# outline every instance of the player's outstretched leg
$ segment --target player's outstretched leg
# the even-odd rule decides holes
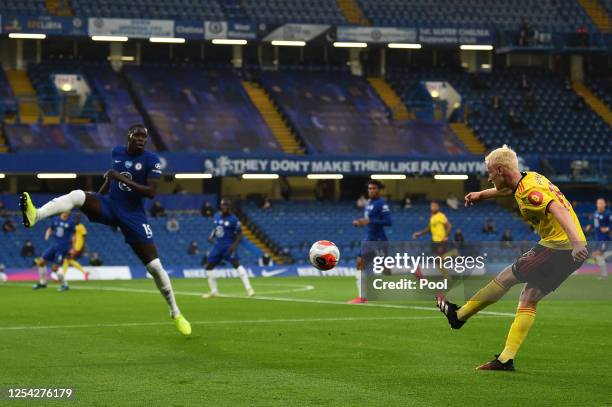
[[[177,330],[182,334],[186,336],[190,335],[192,331],[190,323],[187,320],[181,313],[177,305],[171,282],[167,272],[164,269],[158,256],[157,248],[154,243],[131,243],[130,245],[134,252],[145,266],[146,269],[153,278],[160,292],[166,301],[170,309],[171,316],[175,323]]]
[[[41,207],[37,209],[31,200],[29,193],[25,192],[20,195],[19,205],[22,213],[23,223],[25,227],[32,227],[40,220],[65,212],[69,211],[76,207],[81,207],[85,203],[86,195],[84,191],[80,190],[75,190],[67,194],[56,198],[50,201]]]
[[[459,307],[455,304],[450,302],[442,295],[436,296],[437,306],[446,317],[452,329],[460,329],[469,318],[490,305],[496,302],[504,296],[512,286],[519,282],[512,273],[512,267],[508,267],[503,271],[494,279],[481,289],[469,300],[463,306]]]
[[[169,276],[163,267],[158,257],[145,266],[147,270],[154,280],[160,292],[166,301],[170,309],[172,319],[174,319],[177,330],[182,334],[186,336],[190,335],[192,331],[191,326],[187,320],[182,315],[177,305]]]

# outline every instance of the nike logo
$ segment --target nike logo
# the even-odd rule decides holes
[[[279,269],[270,271],[262,270],[261,274],[263,278],[264,277],[270,277],[278,275],[283,273],[287,271],[286,267],[282,269]]]

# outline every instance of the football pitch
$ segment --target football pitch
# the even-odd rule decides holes
[[[70,292],[58,293],[55,286],[34,293],[26,283],[0,284],[0,387],[73,387],[74,399],[62,403],[73,406],[143,405],[278,406],[324,405],[341,406],[372,405],[430,406],[449,405],[474,406],[508,405],[593,406],[612,405],[612,379],[609,372],[612,343],[612,301],[544,301],[539,305],[536,321],[515,361],[517,372],[485,372],[473,370],[479,364],[490,360],[501,350],[516,308],[517,293],[513,291],[502,301],[471,320],[459,331],[452,331],[433,302],[348,305],[343,302],[355,295],[355,283],[353,278],[273,278],[252,280],[259,297],[246,299],[238,279],[218,281],[225,298],[202,299],[199,295],[207,289],[206,280],[177,280],[173,282],[180,307],[193,326],[192,337],[183,337],[173,328],[165,303],[150,280],[74,283]],[[571,290],[573,285],[594,284],[594,277],[571,278],[562,288]],[[4,401],[0,404],[13,405],[62,404],[57,401]],[[605,280],[606,288],[610,293],[612,282]]]

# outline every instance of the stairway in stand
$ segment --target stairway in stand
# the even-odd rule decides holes
[[[274,104],[263,88],[254,82],[242,81],[242,84],[246,92],[255,106],[259,111],[267,125],[285,153],[303,155],[304,150],[296,136],[285,122]]]
[[[466,123],[450,123],[450,128],[464,144],[467,148],[470,153],[475,154],[481,155],[485,153],[486,149],[485,147],[472,130]]]

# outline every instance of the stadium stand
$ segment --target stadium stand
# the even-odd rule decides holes
[[[365,12],[366,16],[374,25],[391,26],[415,26],[458,27],[491,26],[504,31],[517,31],[526,17],[535,25],[536,30],[552,32],[574,32],[580,28],[585,28],[591,31],[595,31],[596,27],[583,8],[574,0],[522,0],[510,3],[491,0],[471,0],[459,2],[448,0],[437,1],[433,3],[425,0],[359,0],[361,7]]]
[[[346,24],[346,20],[337,5],[336,0],[242,0],[242,4],[248,16],[255,21],[275,24],[296,23],[327,24]]]
[[[427,123],[395,123],[391,120],[389,111],[365,79],[354,76],[337,68],[330,72],[320,71],[308,72],[300,71],[264,72],[260,75],[264,86],[312,152],[322,152],[340,154],[367,151],[372,154],[434,153],[445,154],[465,153],[465,147],[446,126]],[[423,131],[428,131],[429,138],[420,137]]]
[[[208,195],[188,196],[160,196],[160,200],[167,211],[167,217],[149,218],[162,261],[168,265],[188,267],[199,267],[210,245],[207,239],[213,228],[212,218],[201,217],[199,208],[204,200],[211,202],[217,201],[215,196]],[[17,232],[0,232],[0,246],[4,248],[0,252],[0,264],[9,264],[15,267],[32,267],[32,258],[21,258],[20,250],[26,240],[31,240],[36,250],[36,255],[40,255],[50,243],[44,241],[45,227],[26,229],[21,224],[21,216],[15,213],[17,198],[13,195],[4,195],[0,199],[14,215],[10,216],[17,226]],[[122,233],[105,225],[89,222],[86,216],[82,216],[82,221],[88,230],[87,251],[100,253],[105,265],[120,265],[139,266],[140,262],[131,250],[127,250]],[[255,264],[262,252],[247,240],[239,245],[239,254],[245,264]],[[179,222],[180,232],[172,233],[166,230],[166,222],[170,216],[175,216]],[[192,241],[197,241],[200,249],[200,255],[187,255],[187,248]],[[33,200],[42,203],[51,198],[51,195],[41,194],[33,194]],[[89,264],[86,257],[82,264]],[[152,201],[147,201],[148,206],[152,205]],[[44,224],[51,224],[46,220]]]
[[[243,208],[248,217],[269,236],[284,247],[298,263],[306,264],[308,250],[312,242],[324,236],[333,236],[342,253],[344,265],[349,265],[359,253],[361,241],[364,237],[364,229],[352,227],[352,220],[362,217],[363,211],[356,208],[354,202],[329,202],[295,201],[289,202],[275,201],[270,209],[262,209],[251,203],[244,205]],[[499,241],[503,232],[507,227],[511,230],[515,241],[532,240],[536,238],[527,225],[501,207],[494,204],[484,204],[485,210],[473,211],[463,208],[454,211],[444,206],[443,210],[453,225],[453,231],[460,227],[467,241],[477,242],[484,241]],[[413,232],[428,224],[430,213],[428,204],[416,204],[410,209],[403,209],[396,203],[390,203],[393,226],[387,229],[388,239],[394,241],[408,241]],[[481,233],[485,221],[490,217],[494,219],[497,231],[494,235]],[[506,253],[501,250],[490,255],[501,257],[516,257],[516,252]],[[429,236],[420,238],[420,242],[427,242]],[[313,219],[317,219],[317,228],[312,227]]]
[[[608,76],[593,74],[585,75],[585,83],[609,109],[612,109],[612,78]]]
[[[468,123],[488,148],[505,143],[512,145],[521,153],[558,153],[571,151],[577,153],[612,153],[612,141],[608,125],[594,112],[586,106],[580,106],[580,100],[576,94],[563,79],[546,70],[537,68],[518,68],[498,69],[490,75],[482,74],[478,80],[472,75],[454,72],[444,69],[427,70],[422,72],[403,68],[389,68],[388,73],[389,82],[397,89],[403,100],[410,107],[421,102],[424,88],[420,83],[426,80],[449,81],[461,95],[471,111]],[[492,99],[496,94],[501,98],[501,108],[492,107]],[[520,89],[523,77],[527,78],[528,88]],[[516,122],[511,122],[508,116],[510,110],[514,111]],[[534,104],[531,108],[527,100],[533,96]],[[475,86],[475,81],[479,81],[480,86]]]
[[[18,108],[16,99],[8,81],[4,70],[0,68],[0,119],[4,118],[4,116],[11,115],[13,116],[16,115]]]
[[[10,14],[33,15],[49,15],[49,12],[45,4],[45,0],[3,0],[0,4],[0,14]]]
[[[76,15],[83,16],[137,18],[162,18],[191,19],[195,18],[214,21],[218,21],[230,19],[236,21],[251,21],[275,24],[294,23],[339,24],[347,23],[336,4],[336,0],[318,0],[314,1],[300,0],[242,0],[219,1],[213,0],[173,0],[166,2],[155,0],[147,0],[126,3],[120,0],[71,0],[72,7]]]
[[[282,150],[243,88],[238,77],[228,69],[222,70],[206,70],[193,66],[144,66],[140,67],[127,67],[126,73],[133,86],[135,93],[142,103],[161,137],[166,147],[176,151],[214,151],[281,152]]]
[[[219,1],[214,0],[198,1],[182,0],[173,0],[168,2],[156,0],[146,0],[135,2],[127,2],[120,0],[71,0],[71,5],[76,15],[83,16],[130,18],[139,18],[162,19],[167,18],[186,19],[199,18],[209,20],[222,20],[227,17],[224,13]]]

